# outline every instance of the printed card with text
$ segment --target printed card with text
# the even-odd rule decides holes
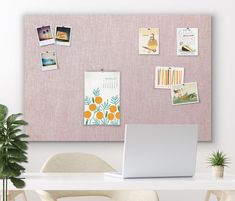
[[[197,56],[198,54],[198,28],[177,28],[177,55],[186,56]]]

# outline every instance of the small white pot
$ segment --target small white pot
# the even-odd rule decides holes
[[[224,172],[224,167],[222,166],[212,166],[212,176],[215,178],[223,178]]]

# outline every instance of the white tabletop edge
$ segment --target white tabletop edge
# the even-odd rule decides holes
[[[24,173],[21,177],[25,178],[26,185],[24,190],[235,190],[235,175],[227,175],[222,179],[213,179],[210,174],[197,174],[193,177],[183,178],[146,178],[128,179],[116,178],[104,175],[103,173]],[[10,183],[9,185],[9,189],[15,189]]]

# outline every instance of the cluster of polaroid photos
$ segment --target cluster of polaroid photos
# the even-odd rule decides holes
[[[176,45],[176,54],[179,56],[197,56],[198,54],[198,28],[177,28],[176,31],[177,44]],[[156,55],[160,54],[160,40],[159,42],[160,34],[160,29],[158,28],[139,28],[139,54],[151,54]]]
[[[197,82],[184,83],[184,68],[180,67],[161,67],[157,66],[155,70],[155,88],[166,89],[170,89],[171,91],[171,97],[172,105],[190,104],[195,103],[199,103],[199,98],[198,91]]]
[[[46,25],[48,26],[37,27],[37,32],[39,44],[40,46],[53,45],[53,44],[57,45],[66,46],[70,46],[71,36],[71,29],[70,27],[58,26],[55,29],[55,38],[53,35],[52,30],[50,25]],[[58,68],[56,53],[56,51],[47,51],[45,52],[41,52],[41,65],[42,71],[50,70],[54,70]]]

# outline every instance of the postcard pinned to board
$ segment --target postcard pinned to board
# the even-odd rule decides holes
[[[155,69],[155,88],[170,89],[172,85],[184,84],[184,68],[180,67],[163,67],[157,66]]]
[[[84,95],[85,93],[84,102],[84,125],[88,126],[89,125],[107,125],[114,126],[120,125],[120,72],[106,72],[103,71],[99,72],[85,72],[85,90]]]
[[[46,25],[48,26],[37,27],[37,34],[40,47],[41,46],[43,46],[53,44],[55,43],[55,41],[53,37],[52,30],[50,25]]]
[[[197,56],[198,54],[198,28],[177,28],[177,55],[180,56]]]
[[[185,83],[180,85],[172,85],[171,90],[172,105],[177,105],[188,104],[199,103],[199,96],[198,91],[197,82],[193,82],[189,83]]]
[[[139,54],[152,54],[156,55],[159,54],[159,28],[139,28]]]

